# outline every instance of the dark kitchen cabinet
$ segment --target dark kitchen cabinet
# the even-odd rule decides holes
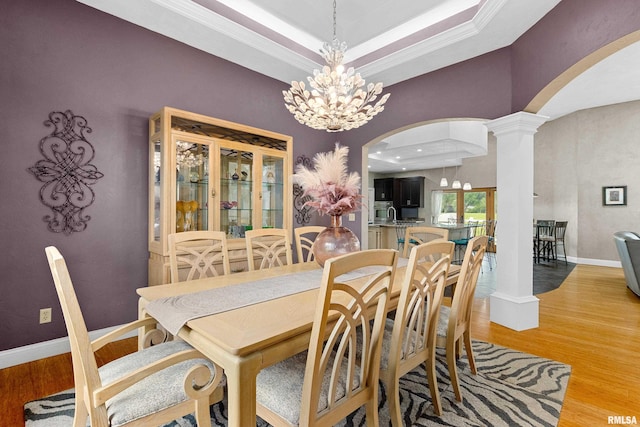
[[[380,179],[374,179],[374,191],[375,201],[394,201],[394,178],[382,178]]]
[[[398,198],[400,207],[424,207],[424,177],[410,177],[408,178],[400,178],[395,180],[400,184],[396,186],[399,190],[399,196]]]

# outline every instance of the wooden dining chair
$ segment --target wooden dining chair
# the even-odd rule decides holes
[[[202,354],[181,340],[161,343],[112,361],[98,369],[95,352],[110,342],[121,339],[122,335],[146,326],[154,326],[157,320],[150,318],[142,319],[120,327],[91,342],[65,261],[56,247],[47,247],[45,250],[62,310],[70,341],[75,385],[75,410],[73,427],[85,427],[88,416],[91,427],[162,425],[194,412],[198,426],[211,426],[209,404],[222,400],[223,395],[221,384],[223,373],[221,368],[204,358]]]
[[[399,382],[400,378],[416,367],[424,363],[426,367],[427,379],[435,414],[441,415],[442,409],[438,387],[435,366],[435,347],[436,329],[449,268],[455,246],[453,242],[438,240],[414,246],[411,250],[394,319],[386,319],[381,366],[380,380],[385,384],[389,406],[391,422],[394,427],[402,427],[402,413],[400,407]]]
[[[267,229],[255,229],[246,231],[245,236],[249,271],[266,269],[284,265],[289,265],[293,263],[291,241],[289,231],[284,229],[269,228]]]
[[[230,274],[230,265],[226,235],[223,231],[191,231],[171,234],[168,236],[170,263],[171,283],[216,276]]]
[[[435,239],[440,239],[449,240],[449,230],[445,228],[422,226],[413,226],[411,227],[407,227],[404,238],[404,242],[408,242],[404,245],[403,258],[408,258],[410,252],[412,247],[426,243]]]
[[[318,297],[308,350],[262,370],[257,377],[257,414],[273,426],[333,426],[362,406],[366,406],[366,426],[378,426],[378,386],[381,347],[389,294],[394,277],[398,251],[387,249],[378,249],[351,253],[326,260]],[[375,273],[360,279],[349,281],[340,281],[340,276],[358,269],[373,266],[379,267]]]
[[[314,261],[314,255],[312,249],[313,243],[318,234],[327,228],[323,226],[302,226],[294,229],[294,236],[297,254],[297,263],[306,262],[310,262]]]
[[[445,348],[448,368],[456,399],[462,402],[462,396],[456,366],[456,360],[460,357],[463,345],[473,374],[477,373],[472,347],[470,329],[474,295],[488,241],[488,236],[479,236],[471,239],[467,245],[459,277],[451,302],[451,306],[441,305],[437,331],[436,346]]]

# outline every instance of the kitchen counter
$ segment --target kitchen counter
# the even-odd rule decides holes
[[[383,248],[398,249],[398,243],[397,230],[401,227],[414,226],[424,224],[424,220],[417,219],[417,220],[398,221],[396,222],[391,221],[375,222],[373,224],[369,224],[368,228],[369,232],[369,249],[376,249]]]
[[[394,223],[393,221],[377,222],[372,223],[374,224],[369,224],[369,227],[391,227],[404,226],[411,225],[424,224],[425,220],[408,220],[406,221],[402,220]]]

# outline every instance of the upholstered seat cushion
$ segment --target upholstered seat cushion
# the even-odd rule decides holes
[[[436,336],[446,337],[450,313],[451,311],[451,307],[443,305],[440,308],[440,314],[438,320],[438,324],[436,330]]]
[[[106,402],[106,406],[111,426],[117,427],[150,414],[152,414],[187,400],[184,390],[184,376],[191,367],[201,364],[207,365],[211,371],[215,372],[213,365],[207,359],[191,359],[169,367],[142,380]],[[182,341],[173,341],[155,346],[123,357],[105,365],[99,369],[100,375],[103,385],[107,385],[135,370],[146,366],[169,355],[192,348],[188,344]]]
[[[276,364],[261,370],[257,377],[257,403],[278,414],[294,426],[299,425],[302,391],[306,366],[307,352],[305,351]],[[330,372],[325,377],[321,390],[319,404],[319,413],[327,408],[327,404]],[[337,399],[346,396],[344,382],[340,380],[336,393]],[[361,385],[357,375],[354,380],[353,389],[357,388]],[[345,379],[346,369],[344,369],[340,378]],[[329,366],[333,363],[331,359]]]
[[[380,365],[380,369],[385,370],[389,367],[389,356],[393,331],[394,323],[394,319],[386,319],[384,335],[382,346],[381,360]],[[409,352],[411,353],[414,351],[415,341],[416,340],[412,340],[409,347]],[[403,350],[401,350],[401,358],[404,358]],[[423,343],[421,339],[419,345],[422,347]]]

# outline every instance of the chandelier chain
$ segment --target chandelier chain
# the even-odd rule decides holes
[[[333,0],[333,40],[336,40],[337,38],[337,4],[336,0]]]

